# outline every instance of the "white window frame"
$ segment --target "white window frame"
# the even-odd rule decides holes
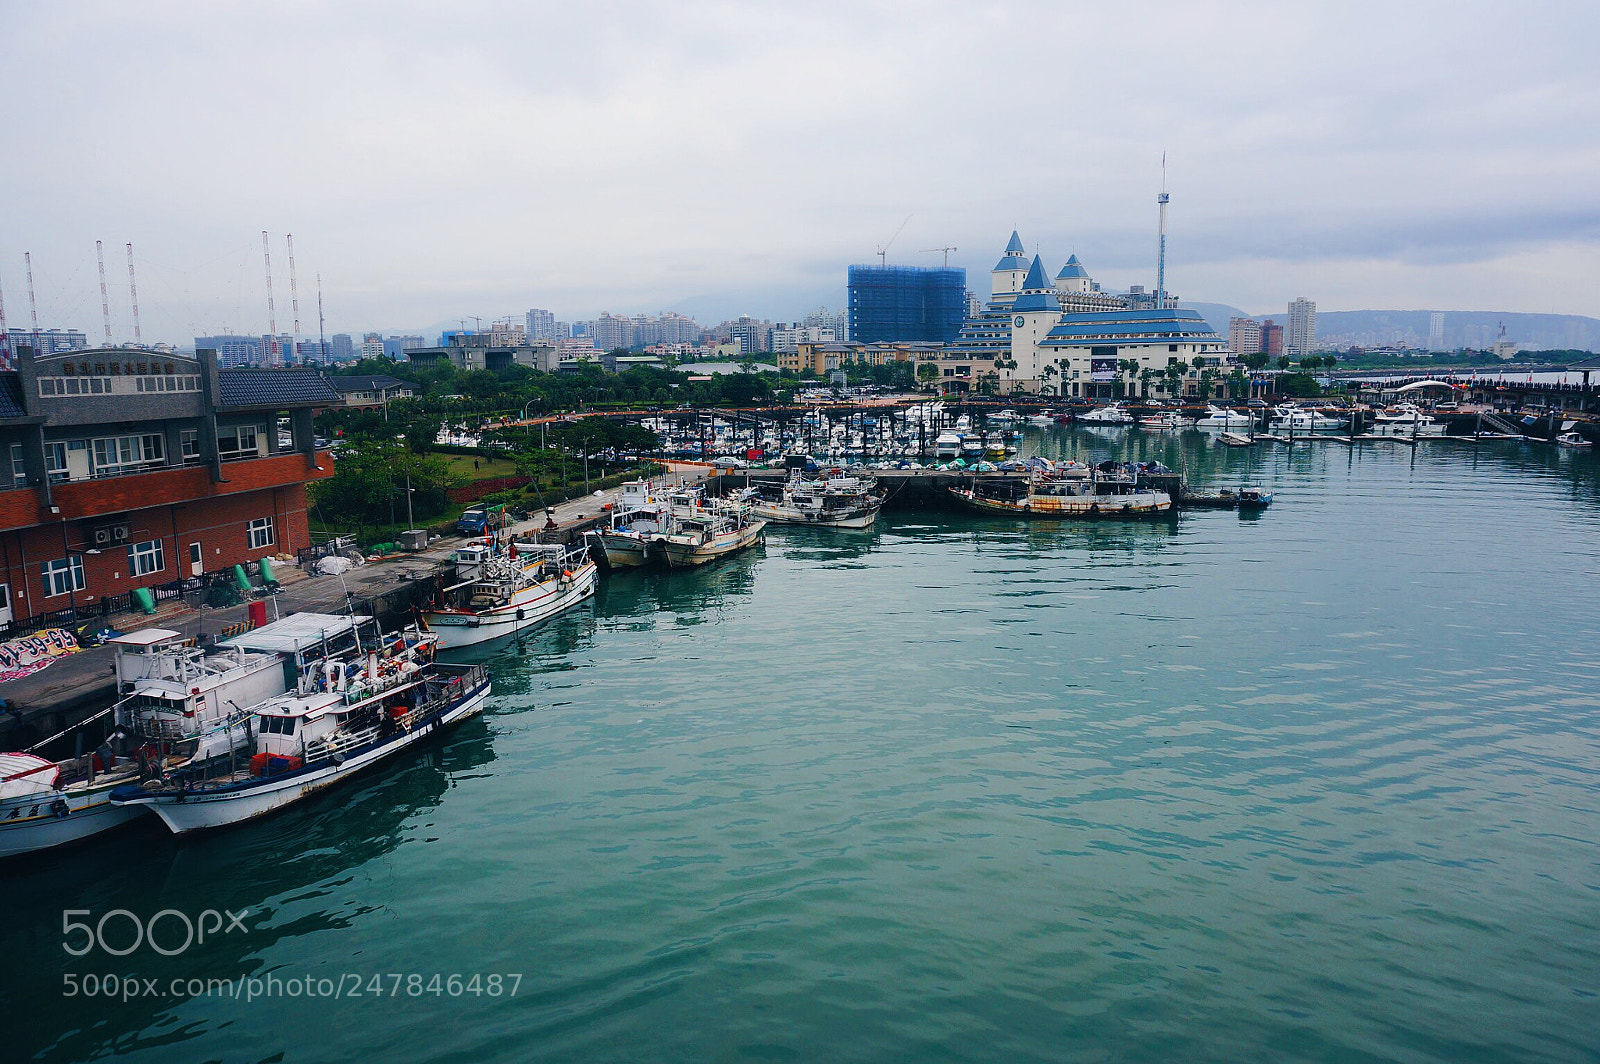
[[[93,475],[97,477],[122,475],[127,472],[164,464],[164,436],[158,432],[98,438],[91,441],[93,468]]]
[[[67,482],[70,478],[70,470],[67,459],[67,441],[51,441],[44,444],[44,452],[47,481],[52,484]]]
[[[26,486],[27,480],[26,464],[22,443],[12,443],[11,448],[11,459],[13,486],[18,488]]]
[[[163,542],[160,538],[128,545],[129,570],[131,577],[136,578],[165,571],[164,547]]]
[[[64,596],[76,591],[86,590],[86,581],[82,556],[74,555],[67,558],[46,562],[41,565],[43,587],[46,598]]]
[[[181,429],[180,434],[180,441],[181,461],[185,464],[199,463],[202,459],[198,429]]]
[[[275,542],[275,522],[273,517],[268,516],[250,521],[247,530],[247,541],[250,549],[254,550],[272,546]]]
[[[218,439],[218,447],[219,457],[224,460],[234,459],[247,455],[254,456],[259,454],[259,441],[261,434],[255,425],[238,425],[225,430],[219,430]],[[247,433],[250,441],[247,446],[244,440]],[[227,446],[231,440],[233,447]]]

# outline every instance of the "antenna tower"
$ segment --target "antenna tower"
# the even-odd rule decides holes
[[[1159,220],[1158,257],[1156,287],[1156,309],[1165,308],[1165,287],[1164,276],[1165,272],[1166,222],[1169,197],[1166,180],[1166,156],[1163,152],[1162,161],[1162,191],[1158,194]]]
[[[129,241],[126,245],[131,306],[133,321],[135,344],[142,344],[134,265],[133,245]]]
[[[267,298],[267,307],[269,315],[269,335],[268,344],[275,346],[276,340],[275,307],[274,303],[268,232],[263,229],[262,236]],[[268,365],[274,363],[267,351],[262,351]]]
[[[34,353],[37,357],[40,337],[38,324],[33,273],[31,263],[31,252],[25,252],[24,256],[25,260],[33,343]]]
[[[0,290],[0,361],[9,364],[11,356],[11,351],[4,310],[3,290]]]
[[[328,364],[329,360],[325,336],[325,331],[322,290],[319,272],[316,276],[318,307],[319,337],[319,357],[324,365]]]
[[[108,296],[104,262],[102,241],[97,239],[96,244],[98,272],[102,301],[102,308],[106,343],[108,347],[112,342],[111,322],[109,312]]]
[[[291,298],[293,318],[293,334],[297,339],[300,329],[295,262],[293,247],[292,234],[286,234],[286,241],[288,250],[289,278],[291,289]]]

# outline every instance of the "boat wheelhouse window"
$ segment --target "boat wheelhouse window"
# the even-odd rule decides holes
[[[297,717],[279,717],[262,715],[260,719],[260,733],[268,734],[294,735]]]

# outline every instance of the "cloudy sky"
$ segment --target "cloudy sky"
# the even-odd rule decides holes
[[[32,251],[41,326],[73,326],[103,336],[93,241],[105,240],[114,334],[132,337],[124,244],[134,243],[144,337],[188,344],[196,333],[267,330],[261,230],[270,231],[279,330],[292,324],[285,233],[295,237],[302,333],[316,334],[315,277],[321,273],[329,332],[413,328],[546,306],[565,318],[683,308],[710,322],[741,311],[780,320],[843,301],[846,264],[869,261],[904,221],[888,261],[935,265],[945,244],[979,291],[1013,226],[1053,269],[1075,250],[1107,288],[1154,282],[1155,206],[1165,151],[1170,191],[1169,287],[1183,297],[1275,312],[1302,294],[1326,309],[1420,308],[1600,314],[1600,5],[1589,3],[1076,3],[579,3],[29,3],[0,0],[0,110],[7,148],[0,180],[0,279],[9,323],[27,327],[23,251]]]

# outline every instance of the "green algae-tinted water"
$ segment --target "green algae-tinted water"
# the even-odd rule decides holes
[[[1053,526],[947,513],[890,512],[871,533],[772,530],[762,550],[693,574],[628,574],[606,581],[594,603],[488,655],[498,681],[490,712],[416,754],[266,821],[178,843],[150,829],[0,871],[7,1059],[173,1061],[1495,1061],[1594,1060],[1600,1052],[1600,621],[1600,463],[1527,445],[1313,446],[1239,454],[1201,438],[1051,432],[1030,442],[1046,454],[1159,456],[1204,486],[1262,485],[1278,498],[1258,519],[1207,511],[1157,525]],[[66,955],[61,912],[248,910],[247,927],[176,954]],[[269,998],[167,995],[172,980],[278,978]],[[65,976],[138,976],[132,1001],[65,996]],[[125,916],[105,925],[116,949],[132,939]],[[305,978],[341,996],[305,997]]]

